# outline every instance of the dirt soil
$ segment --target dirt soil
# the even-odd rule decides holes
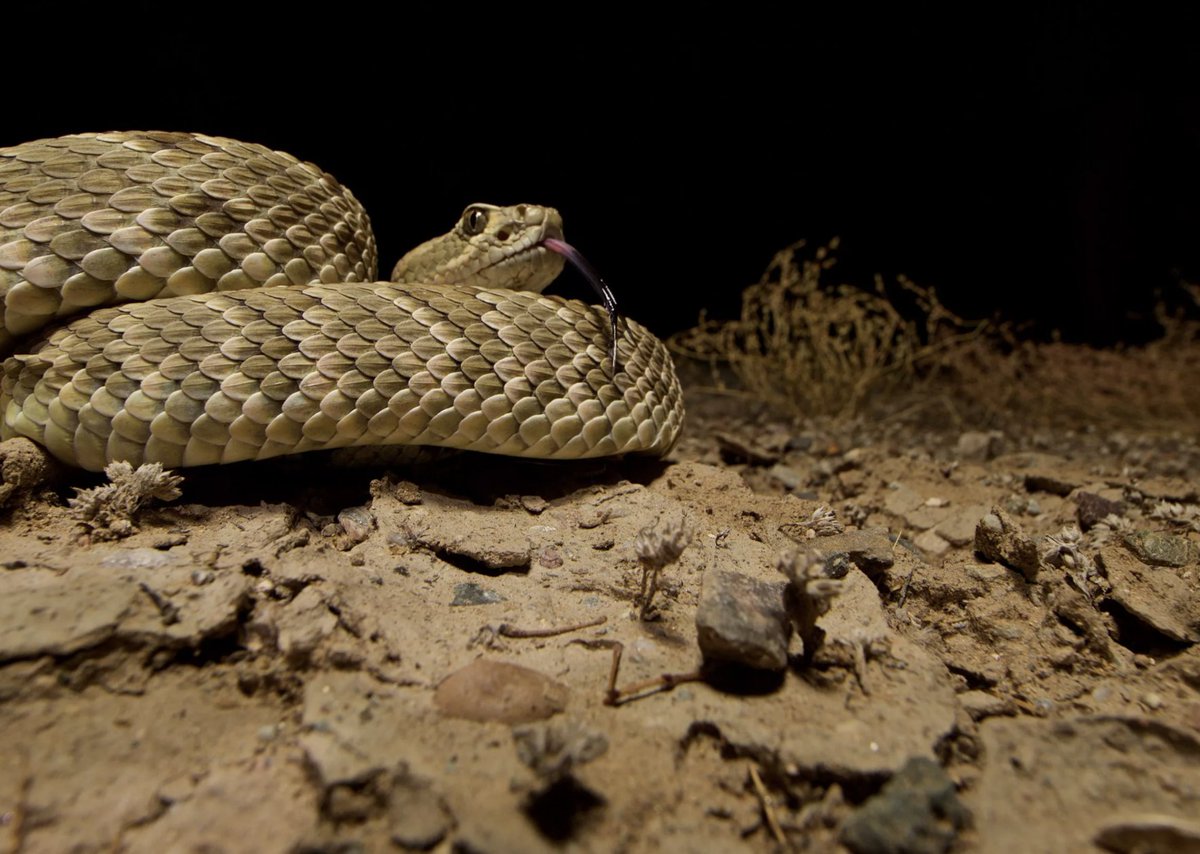
[[[0,532],[0,845],[11,851],[740,851],[1200,851],[1200,449],[1194,436],[1088,432],[929,433],[870,424],[796,427],[692,394],[687,433],[668,461],[544,465],[465,456],[416,467],[339,469],[319,459],[183,473],[182,498],[139,510],[132,526],[84,525],[66,498],[102,481],[75,473],[64,485],[12,496]],[[657,590],[642,620],[645,528],[690,544],[660,571]]]

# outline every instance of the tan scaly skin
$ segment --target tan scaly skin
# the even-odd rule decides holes
[[[677,439],[683,416],[680,388],[664,344],[633,321],[619,324],[616,375],[609,360],[610,315],[584,303],[537,295],[564,266],[542,241],[561,241],[561,219],[550,207],[471,205],[451,233],[421,245],[404,257],[393,274],[404,284],[375,283],[375,244],[366,215],[350,192],[314,166],[259,146],[190,134],[135,132],[67,137],[0,149],[0,323],[22,351],[4,363],[0,437],[29,436],[65,463],[99,471],[110,461],[160,462],[169,467],[231,462],[327,448],[382,445],[432,445],[527,457],[568,459],[630,453],[664,455]],[[38,329],[83,314],[38,340]],[[147,301],[106,308],[95,307],[128,299]]]

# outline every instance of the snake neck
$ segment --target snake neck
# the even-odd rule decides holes
[[[542,245],[547,238],[562,239],[562,219],[555,208],[526,204],[502,207],[474,203],[466,209],[456,226],[448,233],[420,244],[400,259],[391,275],[391,282],[410,284],[448,284],[540,292],[559,275],[564,265],[563,257]]]

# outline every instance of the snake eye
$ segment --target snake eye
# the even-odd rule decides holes
[[[464,213],[462,222],[465,233],[469,236],[473,236],[482,233],[488,221],[488,217],[487,212],[479,208],[468,208]]]

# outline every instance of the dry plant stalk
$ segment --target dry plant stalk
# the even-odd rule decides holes
[[[909,319],[898,310],[881,277],[875,277],[873,290],[827,282],[827,273],[835,264],[836,238],[807,258],[802,256],[803,240],[777,253],[761,280],[744,291],[740,319],[722,323],[701,317],[698,326],[671,339],[675,352],[708,361],[714,367],[719,360],[727,363],[747,390],[784,412],[804,416],[824,414],[844,417],[856,412],[867,396],[889,385],[911,385],[926,364],[944,361],[955,347],[976,331],[940,303],[935,292],[901,277],[896,282],[916,319]]]
[[[639,619],[645,621],[649,619],[651,604],[657,591],[659,575],[663,568],[677,560],[692,539],[692,533],[682,516],[676,521],[670,521],[642,529],[635,538],[635,550],[642,568],[641,586],[638,598],[640,604]]]
[[[777,568],[788,580],[785,601],[790,617],[803,644],[804,658],[810,661],[824,639],[824,631],[817,626],[818,619],[829,611],[833,600],[842,591],[843,581],[827,575],[826,558],[819,550],[789,550],[780,554],[777,560]]]
[[[996,427],[1017,418],[1026,428],[1031,421],[1051,427],[1103,426],[1150,430],[1190,429],[1200,418],[1200,395],[1195,394],[1195,377],[1200,376],[1200,285],[1181,281],[1178,288],[1188,308],[1170,312],[1161,299],[1155,313],[1164,335],[1145,346],[1099,350],[1080,345],[1018,340],[1010,323],[968,322],[942,305],[933,289],[922,287],[901,276],[890,286],[877,275],[871,288],[830,282],[838,239],[805,256],[803,240],[778,252],[759,282],[744,291],[739,319],[721,322],[701,316],[697,326],[673,337],[669,342],[676,354],[708,363],[714,386],[730,393],[719,367],[726,364],[746,394],[794,417],[857,415],[875,396],[918,389],[925,393],[912,411],[944,407],[960,429],[969,422]]]

